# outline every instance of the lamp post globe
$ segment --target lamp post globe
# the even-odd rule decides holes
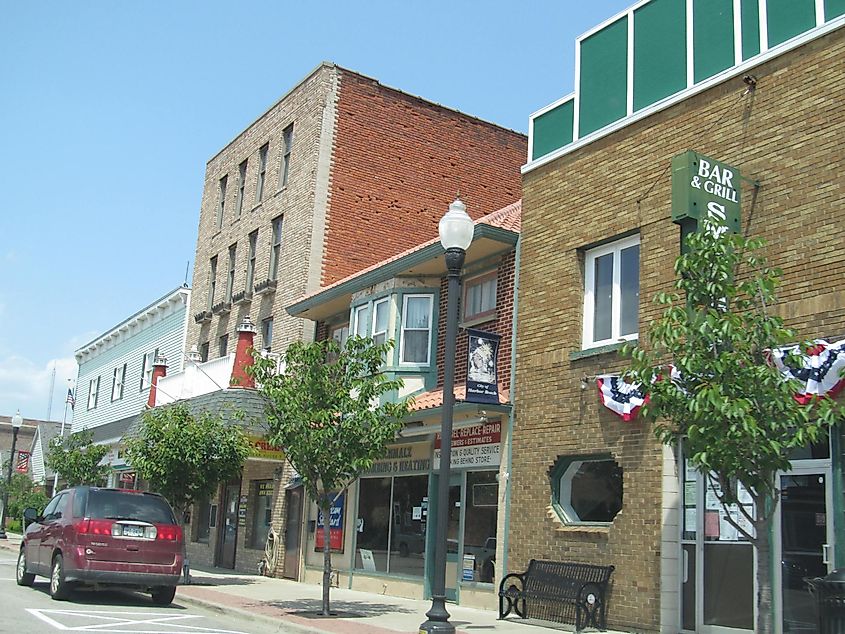
[[[5,486],[3,491],[2,508],[0,512],[0,539],[7,539],[5,528],[7,515],[8,497],[16,448],[17,437],[19,430],[22,426],[23,420],[19,410],[18,410],[11,420],[12,430],[12,442],[9,456]]]
[[[456,628],[449,621],[449,614],[445,607],[446,595],[445,581],[447,549],[447,528],[449,509],[449,484],[451,465],[451,445],[454,399],[454,383],[456,344],[458,324],[458,301],[460,294],[460,278],[466,251],[470,246],[474,232],[474,223],[466,212],[466,205],[459,199],[455,199],[439,223],[440,241],[445,250],[448,286],[447,299],[446,332],[444,346],[444,374],[441,437],[441,457],[438,475],[434,569],[432,584],[432,606],[426,614],[427,619],[419,628],[420,634],[454,634]]]

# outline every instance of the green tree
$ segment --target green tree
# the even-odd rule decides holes
[[[150,489],[166,497],[181,518],[190,505],[210,496],[219,484],[237,476],[252,448],[239,423],[242,415],[234,409],[228,418],[216,413],[204,411],[195,416],[183,402],[149,409],[143,412],[138,434],[126,441],[127,460],[137,471],[138,475],[149,483]]]
[[[109,451],[108,445],[93,445],[93,432],[85,430],[63,437],[58,436],[51,441],[46,459],[47,466],[55,471],[68,487],[86,484],[91,485],[100,485],[104,483],[109,469],[108,465],[100,464]]]
[[[709,478],[725,510],[735,509],[746,521],[735,521],[728,511],[724,516],[757,550],[757,632],[770,633],[772,600],[770,542],[772,520],[778,501],[777,471],[790,469],[790,452],[826,438],[830,428],[843,417],[843,408],[830,398],[815,399],[808,405],[800,405],[794,398],[798,385],[785,379],[770,360],[770,351],[796,341],[794,334],[772,310],[782,272],[768,266],[760,251],[765,241],[718,233],[708,222],[701,231],[688,236],[687,251],[676,260],[674,291],[657,293],[654,302],[663,307],[662,315],[648,326],[649,347],[639,346],[626,351],[632,357],[627,379],[648,385],[649,401],[641,413],[655,423],[655,434],[665,444],[676,448],[679,442],[688,461]],[[753,510],[738,503],[737,482],[751,495]],[[678,370],[672,375],[666,364],[670,363]]]
[[[291,344],[284,355],[284,370],[279,374],[274,361],[257,356],[251,371],[265,400],[270,442],[284,448],[288,460],[300,475],[307,493],[317,504],[324,518],[324,556],[322,613],[329,616],[329,594],[331,571],[330,529],[329,522],[331,504],[342,491],[384,454],[386,444],[394,440],[408,411],[410,402],[390,402],[387,397],[403,385],[400,379],[389,380],[382,370],[384,359],[394,345],[391,341],[376,346],[370,338],[350,337],[342,348],[335,340]]]
[[[7,518],[16,523],[21,523],[24,509],[30,507],[34,508],[40,513],[46,506],[49,500],[46,494],[35,486],[31,479],[27,475],[20,473],[13,473],[9,489]],[[6,482],[4,478],[0,484],[0,498],[6,489]]]

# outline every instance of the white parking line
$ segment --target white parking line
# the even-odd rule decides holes
[[[64,631],[121,633],[126,634],[173,634],[179,632],[189,632],[193,634],[248,634],[244,632],[190,625],[176,622],[204,618],[198,615],[168,615],[157,612],[119,612],[88,610],[62,610],[26,609],[29,613],[58,630]],[[61,622],[77,620],[86,618],[94,622],[80,625],[72,625]],[[157,627],[154,629],[138,629],[132,626],[147,626]],[[122,629],[129,627],[133,629]]]

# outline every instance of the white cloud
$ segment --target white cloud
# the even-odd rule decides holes
[[[46,419],[48,410],[48,402],[52,400],[51,420],[62,420],[68,385],[67,379],[76,380],[77,366],[74,356],[51,359],[42,366],[25,357],[13,354],[0,357],[0,414],[11,415],[18,409],[25,418]],[[56,370],[53,394],[50,396],[50,384],[54,366]]]

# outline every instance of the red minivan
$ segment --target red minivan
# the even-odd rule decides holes
[[[32,585],[36,574],[50,579],[49,592],[53,599],[64,600],[74,585],[122,587],[151,593],[153,601],[160,605],[168,605],[173,600],[184,560],[183,533],[168,502],[158,494],[118,489],[80,486],[60,491],[49,503],[40,517],[34,509],[26,509],[24,517],[27,524],[16,568],[17,585]]]

